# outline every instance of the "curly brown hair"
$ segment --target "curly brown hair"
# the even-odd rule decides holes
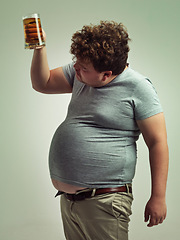
[[[76,32],[72,37],[72,42],[71,46],[70,53],[74,55],[73,58],[78,58],[85,61],[90,61],[93,65],[94,69],[99,72],[108,71],[112,71],[112,75],[117,75],[121,73],[124,69],[127,63],[128,54],[129,50],[128,42],[130,39],[128,35],[126,27],[121,23],[117,23],[113,21],[101,21],[99,25],[92,25],[87,26],[87,25],[83,26],[82,30]]]

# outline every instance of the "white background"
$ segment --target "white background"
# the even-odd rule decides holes
[[[2,0],[0,11],[0,41],[1,45],[0,58],[1,75],[0,84],[0,102],[1,106],[0,129],[0,160],[1,164],[0,173],[0,240],[30,240],[34,239],[53,240],[65,240],[63,232],[59,209],[59,199],[54,199],[55,190],[52,186],[49,178],[48,161],[49,146],[54,132],[58,126],[65,118],[70,95],[44,95],[36,92],[31,88],[30,77],[30,67],[33,51],[24,49],[24,41],[22,21],[22,16],[34,12],[40,13],[43,27],[47,35],[47,47],[49,66],[53,68],[71,62],[71,56],[69,52],[72,34],[86,24],[97,23],[101,20],[112,20],[123,23],[127,26],[131,39],[129,61],[132,68],[149,77],[156,88],[163,107],[167,125],[170,154],[170,165],[167,192],[168,215],[166,220],[162,225],[151,228],[147,228],[143,217],[145,205],[150,195],[150,176],[147,150],[142,138],[138,142],[138,164],[133,189],[134,193],[133,212],[130,225],[130,240],[167,240],[171,239],[178,240],[180,232],[178,215],[180,198],[179,187],[179,158],[180,154],[179,139],[179,118],[180,114],[179,101],[179,84],[180,22],[179,10],[180,6],[179,0],[154,0],[148,1],[144,0],[113,0],[109,1],[95,0],[88,1],[84,0],[68,1],[56,0],[46,1],[25,0],[7,1]]]

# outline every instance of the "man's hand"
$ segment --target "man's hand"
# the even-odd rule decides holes
[[[46,42],[46,34],[44,30],[42,28],[42,34],[44,42]],[[34,49],[37,50],[41,49],[45,47],[46,46],[42,45],[40,46],[35,46]]]
[[[144,221],[147,222],[149,221],[150,222],[146,225],[149,227],[151,227],[160,224],[165,220],[167,212],[167,209],[165,200],[163,197],[162,199],[157,197],[151,197],[147,204],[146,204],[144,216]]]
[[[42,32],[45,43],[46,41],[46,34],[43,28],[42,31]]]

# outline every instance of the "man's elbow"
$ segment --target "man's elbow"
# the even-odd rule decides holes
[[[43,93],[45,94],[46,92],[45,87],[44,89],[41,85],[41,87],[36,85],[37,84],[33,84],[32,82],[32,89],[36,91],[36,92]]]

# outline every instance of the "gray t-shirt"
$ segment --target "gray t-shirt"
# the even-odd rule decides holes
[[[90,87],[78,81],[75,75],[73,64],[70,64],[63,67],[64,74],[73,88],[72,97],[69,106],[67,116],[63,123],[57,129],[52,140],[49,156],[49,165],[51,178],[74,185],[93,188],[114,187],[123,185],[126,183],[131,183],[135,173],[136,160],[137,156],[136,151],[136,142],[140,134],[136,121],[145,119],[161,112],[162,110],[157,94],[151,82],[146,78],[133,70],[129,67],[112,81],[103,87]]]

